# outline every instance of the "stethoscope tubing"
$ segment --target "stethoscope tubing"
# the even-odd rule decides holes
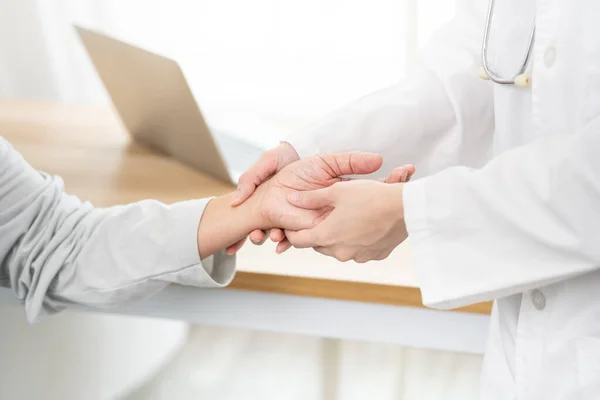
[[[493,18],[495,5],[495,0],[490,0],[487,13],[482,48],[482,66],[483,70],[489,79],[495,83],[504,85],[515,84],[515,81],[519,76],[524,74],[531,58],[535,36],[536,25],[534,21],[529,40],[529,44],[525,55],[518,72],[513,76],[509,78],[505,78],[500,76],[490,67],[488,59],[489,37],[490,39],[491,26]]]

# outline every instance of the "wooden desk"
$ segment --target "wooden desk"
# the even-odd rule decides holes
[[[186,199],[207,197],[226,193],[234,188],[177,162],[132,143],[112,111],[107,107],[93,107],[50,103],[3,101],[0,105],[0,132],[36,168],[60,176],[64,179],[67,191],[93,203],[97,206],[108,206],[152,198],[168,203]],[[222,303],[226,293],[244,294],[243,302],[251,302],[257,294],[273,294],[272,299],[283,303],[292,299],[302,299],[326,307],[336,304],[359,304],[379,310],[378,305],[401,306],[388,309],[410,309],[411,319],[416,309],[423,307],[411,265],[411,255],[408,245],[402,245],[385,261],[363,264],[347,263],[343,264],[314,252],[294,250],[278,256],[274,252],[272,243],[259,247],[250,245],[243,248],[238,257],[238,274],[229,289],[210,295],[204,290],[189,288],[170,288],[162,294],[150,300],[144,313],[160,316],[181,318],[201,322],[186,314],[168,311],[169,306],[160,306],[161,296],[166,296],[164,300],[184,307],[192,303],[186,296],[217,296]],[[463,319],[470,315],[476,318],[490,312],[490,304],[478,304],[461,309],[462,313],[421,309],[420,316],[447,314]],[[134,308],[122,312],[141,313]],[[232,315],[232,319],[239,320],[239,316]],[[164,307],[164,312],[154,312]]]

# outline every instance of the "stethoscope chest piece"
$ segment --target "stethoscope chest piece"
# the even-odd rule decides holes
[[[528,74],[522,73],[524,74],[520,74],[515,77],[514,82],[515,86],[519,87],[520,88],[527,88],[531,86],[531,78]]]
[[[529,63],[535,39],[535,21],[534,21],[530,36],[529,44],[520,68],[517,74],[510,78],[504,78],[495,73],[490,67],[488,61],[488,47],[491,28],[492,19],[494,11],[495,0],[490,0],[487,15],[482,48],[482,65],[479,71],[480,78],[486,80],[490,80],[498,84],[508,85],[513,84],[517,87],[522,88],[527,88],[531,86],[531,76],[525,72]]]
[[[531,86],[531,76],[525,73],[521,73],[516,76],[511,82],[496,82],[502,84],[509,84],[511,83],[520,88],[527,88]],[[483,80],[490,80],[490,76],[486,72],[484,67],[482,66],[479,71],[479,77]]]
[[[490,80],[490,78],[485,71],[484,67],[482,65],[479,70],[479,77],[483,80]]]

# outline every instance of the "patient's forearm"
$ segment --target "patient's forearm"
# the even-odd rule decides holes
[[[251,199],[237,207],[231,207],[232,193],[218,197],[210,201],[205,210],[199,224],[198,231],[198,247],[201,259],[203,259],[217,252],[226,248],[247,236],[253,230],[260,226],[260,213],[256,211],[255,202]]]

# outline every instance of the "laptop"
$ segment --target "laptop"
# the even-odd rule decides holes
[[[225,182],[235,184],[241,174],[249,168],[260,156],[263,150],[228,135],[211,132],[189,87],[180,66],[174,61],[91,30],[78,26],[74,26],[100,77],[110,96],[116,110],[129,134],[137,141],[192,167]]]

